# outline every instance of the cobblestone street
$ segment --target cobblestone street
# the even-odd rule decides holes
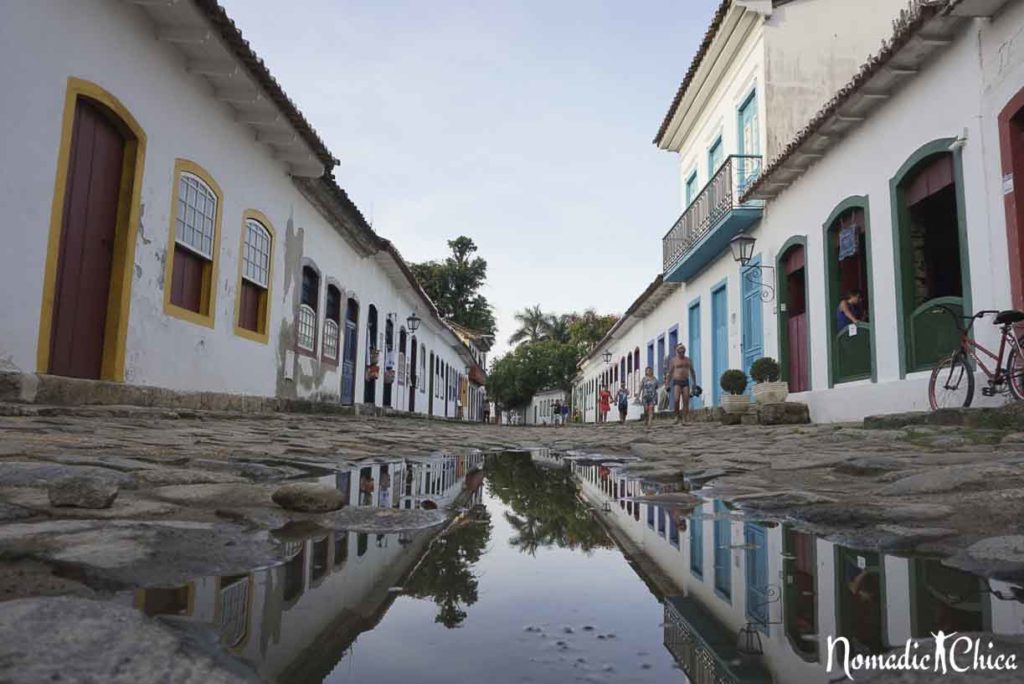
[[[810,530],[865,548],[941,555],[954,565],[986,574],[1016,577],[1024,575],[1024,541],[1020,522],[1024,517],[1024,433],[1008,429],[915,425],[867,428],[847,425],[771,427],[700,423],[678,426],[660,420],[648,431],[638,424],[531,428],[389,418],[360,418],[277,413],[240,414],[123,407],[57,407],[8,405],[0,422],[0,514],[8,523],[0,536],[0,553],[39,560],[106,567],[112,576],[129,583],[249,566],[273,559],[273,550],[263,537],[244,534],[254,528],[266,532],[292,522],[395,529],[437,523],[428,511],[396,511],[379,520],[355,519],[355,508],[324,515],[284,511],[270,497],[284,480],[306,480],[348,463],[447,452],[541,448],[637,459],[629,469],[645,479],[678,481],[680,476],[760,518],[791,521]],[[112,484],[119,492],[112,506],[98,509],[54,507],[48,497],[47,485],[75,475]],[[40,588],[17,582],[7,592],[34,593]],[[204,534],[184,534],[186,527]]]

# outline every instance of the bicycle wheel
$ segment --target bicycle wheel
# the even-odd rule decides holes
[[[929,384],[929,400],[932,409],[960,407],[969,407],[973,399],[975,379],[963,353],[958,352],[943,360],[932,372]]]
[[[1012,398],[1017,401],[1024,400],[1024,358],[1021,353],[1021,348],[1014,344],[1010,348],[1005,370],[1006,378]],[[1024,339],[1019,343],[1024,347]]]

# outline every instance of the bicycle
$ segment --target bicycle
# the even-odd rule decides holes
[[[982,388],[983,396],[991,397],[997,394],[1009,394],[1015,401],[1024,400],[1024,350],[1021,339],[1015,336],[1013,329],[1014,324],[1024,321],[1024,312],[1013,310],[984,310],[969,316],[961,316],[947,307],[941,307],[953,316],[960,333],[960,346],[951,356],[943,360],[933,369],[929,383],[929,399],[932,410],[948,407],[969,407],[973,401],[975,386],[975,366],[983,372],[987,379],[987,387]],[[1002,326],[998,354],[994,353],[970,337],[970,333],[976,321],[988,315],[995,315],[993,325]],[[991,370],[978,352],[995,362]],[[965,328],[959,320],[970,321]]]

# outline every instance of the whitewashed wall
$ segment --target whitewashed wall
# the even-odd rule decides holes
[[[556,400],[564,403],[566,400],[565,392],[560,390],[551,390],[535,394],[525,412],[525,424],[530,425],[546,425],[553,424],[554,418],[552,406]]]
[[[0,287],[19,296],[0,297],[0,320],[6,321],[0,339],[0,368],[34,371],[48,228],[67,77],[72,76],[95,82],[121,100],[148,134],[126,353],[125,382],[185,390],[202,390],[268,395],[334,398],[340,393],[340,371],[305,357],[297,357],[294,382],[285,379],[285,363],[291,361],[295,290],[301,283],[301,257],[311,257],[321,271],[321,304],[328,277],[336,280],[345,295],[357,298],[361,307],[355,400],[362,402],[368,305],[378,307],[378,331],[383,334],[386,313],[396,312],[401,323],[417,306],[424,322],[416,338],[460,373],[464,367],[446,331],[430,320],[422,305],[401,295],[372,257],[360,258],[296,189],[283,167],[246,127],[234,121],[232,110],[213,98],[208,83],[186,71],[183,57],[170,45],[158,41],[145,14],[134,6],[112,0],[42,1],[7,5],[0,28],[0,60],[23,67],[4,70],[0,82],[10,96],[0,100],[0,117],[6,124],[3,155],[8,172],[0,186],[0,206],[5,206],[4,249],[0,255]],[[169,231],[174,162],[178,158],[190,159],[206,169],[223,190],[214,329],[206,328],[163,314],[163,274]],[[270,343],[262,344],[236,336],[233,329],[242,211],[257,208],[269,218],[276,233],[268,319]],[[417,396],[417,412],[427,411],[427,390]],[[377,380],[376,403],[382,403],[383,383]],[[444,400],[435,401],[435,415],[444,415]]]
[[[807,235],[808,320],[812,390],[793,398],[809,402],[813,421],[857,420],[868,414],[928,408],[927,388],[928,372],[911,373],[900,379],[895,268],[889,180],[919,147],[938,138],[955,138],[966,129],[969,139],[962,151],[965,205],[973,308],[997,309],[1011,306],[1002,199],[994,197],[1000,185],[998,146],[991,147],[990,139],[997,134],[995,116],[979,116],[979,99],[983,86],[978,44],[990,30],[985,22],[978,22],[911,82],[769,205],[754,235],[765,262],[773,264],[781,244],[794,235]],[[850,195],[865,195],[869,198],[873,281],[873,316],[876,352],[877,384],[867,380],[828,387],[828,360],[826,335],[833,329],[831,311],[826,319],[823,225],[834,208]],[[774,304],[764,308],[766,354],[778,357],[778,327]],[[976,325],[977,339],[987,346],[996,342],[995,327],[986,322]],[[1021,28],[1022,22],[1019,13],[1000,19]]]

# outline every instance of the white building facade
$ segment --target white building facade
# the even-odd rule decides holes
[[[48,0],[8,6],[0,32],[0,55],[11,64],[31,54],[30,67],[4,72],[4,149],[11,173],[0,192],[0,201],[9,211],[0,270],[8,296],[1,301],[0,370],[97,379],[178,390],[321,400],[455,418],[459,413],[460,387],[478,361],[438,314],[393,245],[375,234],[329,172],[336,161],[217,4],[207,0],[163,4],[88,0],[73,3]],[[76,31],[54,31],[55,26],[76,26]]]
[[[526,408],[524,416],[526,425],[551,425],[561,418],[555,412],[557,408],[566,403],[567,399],[565,391],[556,389],[539,392],[532,397],[530,405]]]
[[[1023,157],[1020,140],[1024,79],[1017,35],[1024,22],[1019,3],[964,1],[843,3],[824,0],[785,2],[723,2],[656,138],[657,145],[679,155],[684,211],[663,240],[663,274],[654,294],[649,291],[582,363],[576,398],[588,407],[593,386],[626,378],[632,388],[631,365],[604,364],[605,353],[647,366],[663,377],[663,359],[675,339],[687,345],[708,404],[720,403],[720,373],[732,367],[747,371],[759,356],[778,358],[794,400],[807,402],[815,421],[857,420],[868,414],[928,408],[927,381],[933,364],[954,350],[958,338],[939,305],[961,310],[1022,308],[1021,211],[1013,176]],[[837,328],[839,298],[853,289],[864,293],[864,320],[854,330]],[[743,268],[732,259],[730,240],[744,234],[755,239],[752,261]],[[995,329],[987,323],[977,329],[977,340],[994,347]]]

